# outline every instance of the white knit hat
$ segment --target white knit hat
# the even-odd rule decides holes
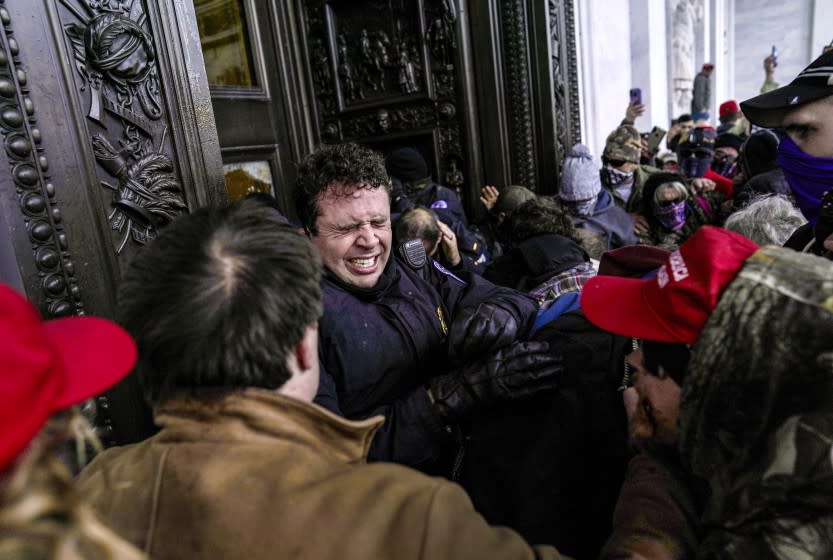
[[[588,147],[582,144],[576,144],[571,150],[569,156],[565,159],[562,171],[562,178],[559,196],[563,201],[579,201],[593,199],[598,195],[601,189],[599,170],[592,158]]]

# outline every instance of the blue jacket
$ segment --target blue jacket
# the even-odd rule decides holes
[[[429,399],[425,387],[427,379],[453,370],[447,355],[447,333],[458,311],[487,301],[500,305],[514,314],[520,326],[531,327],[537,308],[533,299],[515,290],[495,286],[475,274],[465,273],[455,276],[432,260],[419,272],[392,257],[375,288],[365,289],[347,285],[331,275],[326,275],[322,282],[324,313],[319,325],[319,355],[323,367],[322,392],[334,386],[336,395],[319,394],[319,402],[329,399],[349,419],[359,419],[382,413],[386,420],[371,445],[369,459],[399,462],[431,473],[439,473],[448,467],[456,448],[452,431],[444,425]]]

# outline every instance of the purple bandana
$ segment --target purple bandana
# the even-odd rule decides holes
[[[686,217],[685,213],[686,207],[686,201],[660,207],[655,209],[654,214],[657,219],[665,229],[674,232],[678,231],[685,225]]]
[[[779,144],[777,159],[791,188],[799,208],[811,224],[815,225],[817,220],[822,196],[825,192],[833,188],[833,158],[826,158],[811,156],[800,149],[789,136],[785,136]]]

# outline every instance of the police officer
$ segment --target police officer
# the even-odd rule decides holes
[[[454,458],[461,427],[470,415],[500,401],[525,397],[553,387],[561,370],[561,358],[550,354],[545,343],[515,342],[529,331],[537,309],[533,299],[513,290],[495,286],[473,274],[454,275],[432,260],[423,265],[394,254],[391,249],[390,181],[381,155],[356,143],[320,147],[300,164],[296,192],[296,208],[307,232],[322,257],[326,272],[322,284],[324,313],[319,324],[319,351],[324,377],[329,376],[330,394],[319,394],[319,402],[334,403],[345,416],[354,420],[382,413],[387,418],[371,444],[369,459],[401,462],[428,472],[448,474]]]

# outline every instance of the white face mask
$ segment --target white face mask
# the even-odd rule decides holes
[[[605,181],[608,186],[615,187],[631,181],[634,175],[634,171],[628,172],[623,172],[609,165],[605,165],[603,169]]]

